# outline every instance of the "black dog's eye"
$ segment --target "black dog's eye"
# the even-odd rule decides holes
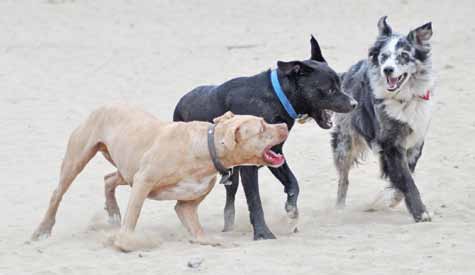
[[[328,90],[327,91],[327,95],[331,96],[331,95],[335,94],[336,90],[335,92],[335,89],[330,89]]]

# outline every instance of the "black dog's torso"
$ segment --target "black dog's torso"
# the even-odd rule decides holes
[[[289,116],[279,101],[273,90],[270,80],[269,70],[256,75],[248,77],[241,77],[230,80],[220,85],[216,86],[210,85],[197,87],[183,97],[177,105],[174,114],[174,121],[187,121],[196,120],[212,122],[214,118],[220,116],[228,111],[238,114],[252,115],[262,117],[269,123],[286,123],[290,131],[295,121]],[[196,108],[185,108],[185,106],[196,106]]]

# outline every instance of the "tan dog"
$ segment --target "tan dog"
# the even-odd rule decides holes
[[[208,149],[208,131],[213,124],[205,122],[185,122],[168,123],[162,122],[151,115],[138,109],[122,105],[113,105],[100,108],[92,113],[87,120],[72,133],[61,168],[59,183],[51,198],[49,206],[42,222],[32,236],[32,239],[47,238],[51,233],[59,203],[73,181],[99,150],[109,162],[117,168],[117,172],[105,176],[106,209],[112,222],[120,224],[120,212],[115,196],[115,188],[120,185],[131,185],[132,189],[125,217],[119,233],[116,237],[114,244],[121,249],[126,251],[130,249],[127,244],[127,235],[134,231],[145,198],[160,200],[178,200],[175,209],[178,217],[197,242],[206,243],[205,237],[197,215],[197,207],[210,191],[214,185],[217,173]],[[222,165],[227,168],[240,165],[261,165],[280,166],[284,161],[283,157],[271,151],[270,147],[282,143],[289,133],[285,124],[268,124],[260,117],[235,115],[228,112],[214,120],[216,124],[214,136],[217,156]]]

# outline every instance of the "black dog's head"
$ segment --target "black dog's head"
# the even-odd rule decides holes
[[[278,61],[277,65],[282,74],[287,78],[294,88],[293,93],[299,113],[307,114],[313,118],[321,128],[328,129],[332,127],[332,111],[337,112],[344,113],[352,111],[358,103],[351,97],[342,92],[341,87],[340,79],[337,73],[327,65],[317,41],[312,35],[311,40],[311,58],[303,61],[292,61],[288,62]]]

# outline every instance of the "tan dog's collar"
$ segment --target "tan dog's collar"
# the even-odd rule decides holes
[[[216,124],[213,124],[209,127],[208,132],[207,138],[208,144],[208,149],[211,159],[216,170],[220,173],[222,177],[221,176],[220,184],[228,185],[232,184],[230,178],[233,173],[233,169],[232,168],[228,169],[226,169],[219,159],[217,155],[214,138],[214,136]]]

